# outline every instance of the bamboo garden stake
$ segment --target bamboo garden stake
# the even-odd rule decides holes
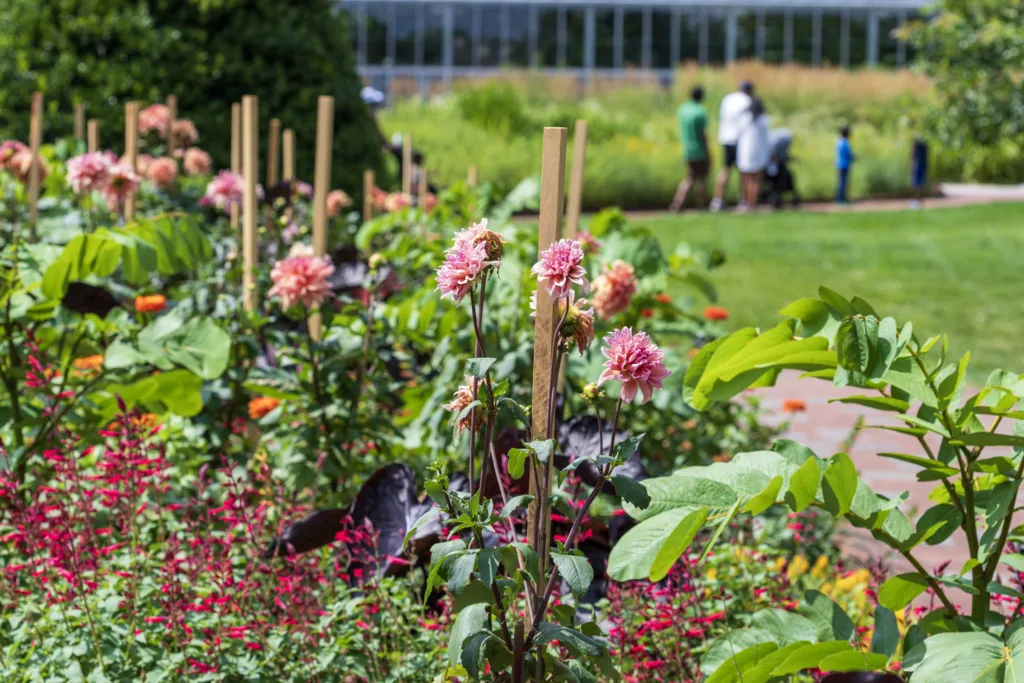
[[[125,154],[127,162],[133,173],[137,171],[137,161],[139,145],[138,138],[138,120],[139,106],[138,102],[132,101],[125,104]],[[136,200],[134,191],[125,197],[124,216],[126,222],[133,220],[135,214]]]
[[[240,175],[242,170],[241,135],[241,103],[233,103],[231,111],[231,137],[230,160],[232,173]],[[232,228],[237,228],[239,223],[240,209],[238,205],[233,203],[231,207],[231,224]]]
[[[363,221],[368,223],[373,217],[373,193],[375,186],[375,175],[373,169],[368,169],[364,171],[363,196]]]
[[[552,437],[547,431],[549,414],[555,408],[550,402],[551,382],[552,338],[558,319],[557,305],[543,286],[537,286],[531,420],[533,440],[542,441]],[[567,132],[566,128],[545,127],[543,137],[538,253],[542,252],[562,237],[562,214],[564,202],[564,178]],[[548,493],[553,480],[553,458],[549,458],[546,465],[530,477],[530,493],[535,496],[528,515],[528,539],[541,561],[540,574],[546,574],[545,564],[548,553],[550,530],[548,523],[543,522],[538,529],[536,508],[541,505],[539,520],[550,519]]]
[[[279,172],[280,166],[279,151],[281,132],[281,125],[279,119],[271,119],[269,125],[269,132],[267,162],[267,169],[265,179],[266,187],[270,188],[277,184],[279,180]]]
[[[257,231],[258,227],[257,184],[259,143],[258,138],[258,98],[253,95],[245,95],[242,100],[241,111],[241,128],[242,166],[244,170],[242,218],[243,274],[243,304],[246,312],[253,312],[257,309],[259,300],[256,284],[256,270],[258,259]]]
[[[291,129],[285,129],[282,134],[282,163],[283,167],[282,176],[282,180],[287,181],[291,181],[295,179],[295,144],[294,131]]]
[[[425,210],[428,191],[428,178],[426,169],[420,168],[419,172],[418,195],[418,205],[421,210]]]
[[[575,239],[578,231],[581,212],[582,195],[588,128],[587,120],[577,120],[575,126],[572,167],[570,173],[569,194],[567,200],[565,235],[567,239]]]
[[[167,155],[172,157],[176,146],[176,142],[174,130],[174,122],[177,118],[178,110],[177,99],[176,95],[171,94],[166,97],[166,105],[169,110],[170,125],[168,130],[167,143]]]
[[[76,141],[84,141],[85,137],[85,107],[83,102],[76,102],[74,106],[74,134]]]
[[[402,162],[402,193],[409,197],[412,197],[412,173],[413,157],[412,138],[410,134],[406,133],[403,137]]]
[[[96,119],[89,119],[87,128],[88,132],[88,137],[87,148],[89,152],[98,152],[100,147],[99,134],[99,121]]]
[[[325,256],[327,249],[327,213],[326,200],[331,181],[331,171],[334,113],[334,98],[329,96],[320,96],[318,102],[314,181],[314,192],[312,234],[312,245],[315,256]],[[310,335],[315,341],[319,341],[321,337],[322,319],[319,311],[310,316],[308,322]]]
[[[43,117],[43,94],[37,91],[32,94],[31,105],[30,136],[31,164],[29,174],[28,196],[30,217],[30,236],[33,242],[36,236],[36,225],[38,217],[38,201],[40,192],[41,174],[39,155],[41,144]]]
[[[477,166],[474,165],[469,167],[467,177],[467,182],[470,187],[476,187],[478,183],[478,171]]]

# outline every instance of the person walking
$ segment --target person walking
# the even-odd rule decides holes
[[[737,146],[744,117],[750,107],[754,90],[753,84],[747,80],[740,84],[739,90],[729,94],[723,99],[720,107],[718,131],[718,140],[722,147],[723,153],[723,166],[717,175],[714,194],[710,207],[712,211],[718,211],[722,209],[724,193],[733,167],[736,163],[737,153]],[[741,185],[740,204],[744,201]]]
[[[704,96],[703,88],[697,86],[692,89],[690,100],[681,105],[677,111],[677,118],[687,171],[687,175],[679,184],[674,198],[669,208],[671,212],[681,211],[691,187],[695,191],[697,207],[704,207],[707,176],[709,171],[710,158],[706,135],[707,113],[702,103]]]
[[[842,205],[849,204],[848,195],[848,189],[849,171],[855,159],[850,142],[850,127],[845,125],[839,131],[840,137],[836,140],[835,149],[836,154],[837,184],[835,202]]]
[[[756,208],[762,179],[765,170],[769,162],[771,150],[769,124],[763,103],[760,99],[755,97],[740,120],[740,130],[737,142],[737,159],[736,164],[741,175],[741,186],[742,204],[736,209],[741,213]]]
[[[913,198],[910,203],[910,208],[917,209],[922,207],[927,188],[928,144],[920,135],[915,135],[911,152],[911,167]]]

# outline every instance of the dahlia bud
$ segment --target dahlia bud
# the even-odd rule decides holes
[[[485,247],[488,259],[492,261],[497,261],[501,259],[505,242],[499,233],[484,228],[475,236],[474,243],[482,243]]]
[[[605,394],[596,383],[589,383],[584,388],[581,395],[584,400],[590,402],[595,402],[605,397]]]
[[[376,271],[388,264],[387,263],[387,259],[381,253],[373,253],[368,260],[368,266],[371,271]]]
[[[587,299],[580,299],[570,304],[561,331],[566,342],[574,342],[582,356],[594,340],[594,311],[593,307],[587,308],[588,303]]]

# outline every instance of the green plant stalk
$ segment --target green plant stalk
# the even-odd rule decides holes
[[[308,352],[311,368],[311,377],[313,385],[315,399],[320,408],[320,423],[324,433],[322,438],[326,440],[326,447],[329,452],[334,452],[333,439],[329,421],[324,412],[326,407],[320,381],[319,372],[319,368],[316,357],[315,348],[315,343],[308,325],[305,326],[307,340]],[[338,455],[338,466],[342,468],[344,464]]]

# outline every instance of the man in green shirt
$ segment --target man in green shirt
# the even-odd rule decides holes
[[[697,85],[691,92],[691,99],[680,106],[677,112],[677,118],[688,174],[679,184],[675,197],[669,208],[670,211],[680,211],[691,188],[694,187],[698,206],[704,207],[706,182],[710,164],[710,156],[706,137],[707,115],[702,102],[704,95],[703,89]]]

